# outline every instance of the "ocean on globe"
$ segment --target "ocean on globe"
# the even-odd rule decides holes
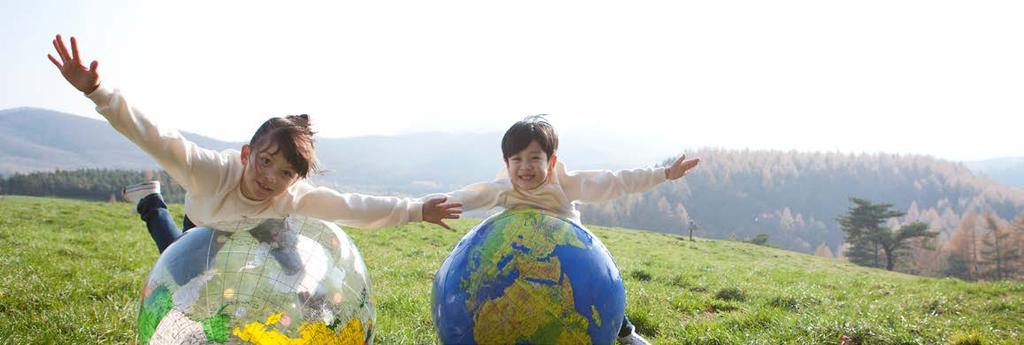
[[[447,344],[612,344],[623,320],[625,304],[625,291],[621,276],[609,253],[599,239],[588,230],[573,221],[536,210],[511,210],[488,218],[462,238],[437,271],[433,285],[432,314],[440,340]]]
[[[141,344],[372,344],[375,312],[369,275],[359,251],[348,236],[336,224],[311,218],[289,217],[282,219],[249,219],[194,228],[188,231],[164,251],[149,274],[142,292],[138,323],[139,339]]]

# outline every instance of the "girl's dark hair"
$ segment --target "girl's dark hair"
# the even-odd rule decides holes
[[[550,160],[558,148],[558,136],[551,124],[545,119],[546,114],[540,114],[538,115],[528,116],[522,120],[515,123],[505,132],[501,145],[504,160],[507,161],[509,157],[525,149],[533,141],[537,141]]]
[[[313,137],[315,133],[311,128],[309,116],[305,114],[299,115],[290,115],[283,117],[274,117],[264,122],[257,130],[249,142],[249,146],[256,152],[268,150],[275,150],[267,153],[272,155],[281,152],[286,160],[296,169],[296,173],[301,177],[305,178],[311,173],[319,173],[321,169],[315,154]]]

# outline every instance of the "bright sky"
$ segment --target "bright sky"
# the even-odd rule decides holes
[[[42,107],[98,118],[89,102],[66,83],[47,59],[54,33],[78,37],[84,59],[98,59],[105,84],[121,88],[139,108],[162,123],[224,140],[243,141],[270,115],[311,113],[322,136],[337,137],[441,130],[501,132],[525,114],[548,113],[563,136],[588,132],[609,138],[609,145],[649,148],[641,156],[665,156],[688,148],[708,147],[821,151],[919,153],[957,161],[1024,155],[1024,2],[915,0],[810,1],[459,1],[261,2],[247,1],[0,1],[0,109],[24,106]]]

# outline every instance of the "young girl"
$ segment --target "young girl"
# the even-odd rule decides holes
[[[302,115],[270,119],[260,127],[249,142],[238,150],[214,151],[202,148],[182,136],[178,131],[159,126],[129,104],[121,92],[102,87],[96,60],[87,68],[82,63],[75,37],[71,38],[71,53],[58,34],[52,42],[60,59],[47,55],[68,82],[96,104],[96,109],[119,132],[150,155],[176,181],[186,190],[185,207],[187,224],[204,225],[245,218],[282,218],[291,214],[303,215],[363,228],[375,228],[424,221],[447,227],[443,220],[459,218],[461,203],[449,203],[443,198],[424,202],[407,198],[371,196],[351,193],[341,193],[325,187],[315,187],[304,178],[317,168],[308,116]],[[161,252],[180,235],[158,193],[159,185],[149,184],[125,190],[129,199],[138,202],[137,208]]]

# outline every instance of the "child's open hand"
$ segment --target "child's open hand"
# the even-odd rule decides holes
[[[674,180],[680,178],[686,174],[690,170],[695,167],[700,163],[700,159],[698,158],[687,160],[685,154],[683,154],[669,167],[665,170],[666,180]]]
[[[82,63],[75,38],[71,37],[71,43],[72,51],[70,56],[61,36],[57,35],[53,42],[54,46],[60,58],[60,62],[49,53],[48,57],[53,64],[57,66],[63,76],[77,89],[84,93],[89,94],[98,88],[99,84],[99,76],[97,72],[98,64],[97,60],[92,61],[90,67],[86,68]]]
[[[463,211],[462,207],[462,203],[456,202],[447,203],[447,198],[444,197],[427,200],[422,207],[422,217],[423,221],[439,225],[451,231],[451,228],[442,220],[447,219],[458,219]]]

